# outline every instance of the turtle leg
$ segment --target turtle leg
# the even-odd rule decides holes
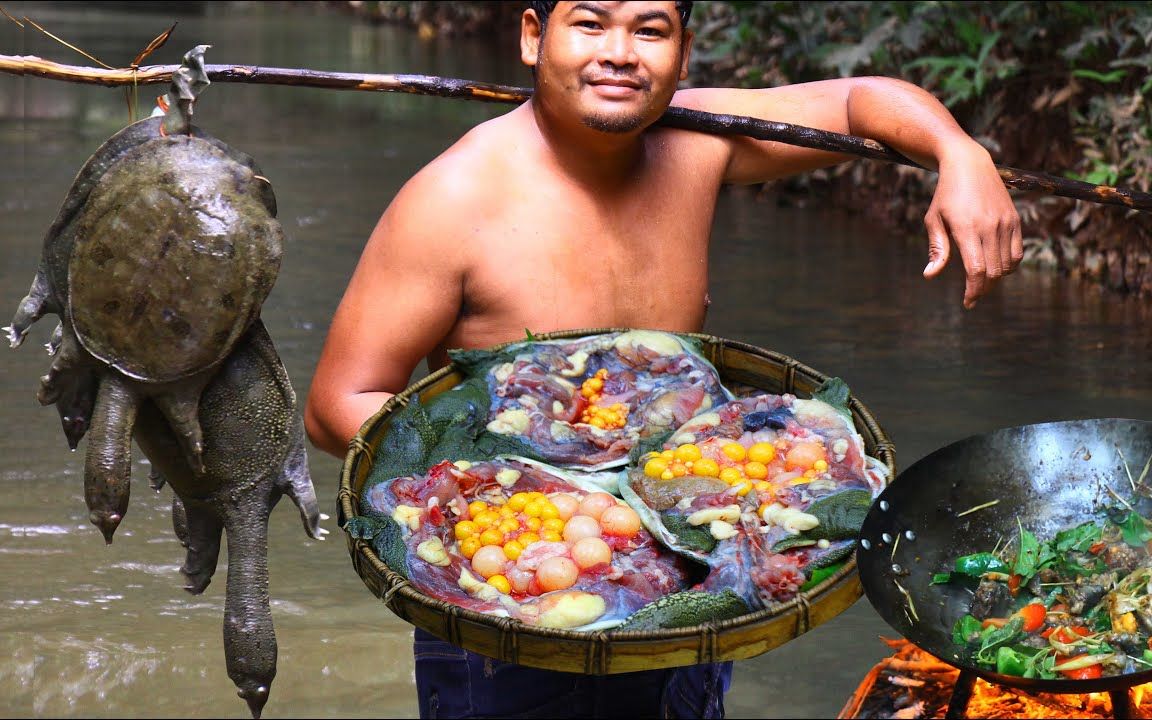
[[[70,379],[68,388],[60,394],[55,404],[61,419],[61,424],[70,449],[74,451],[89,429],[98,387],[98,380],[96,374],[88,370],[77,370],[74,377]]]
[[[84,363],[84,353],[73,333],[69,332],[64,333],[62,326],[58,326],[61,332],[59,343],[55,345],[56,349],[52,354],[54,358],[47,374],[40,378],[40,387],[37,393],[37,398],[41,405],[47,405],[57,402],[62,393],[66,390],[67,383],[62,381],[62,377],[71,377],[73,372],[83,367]]]
[[[11,348],[19,347],[24,340],[30,327],[34,323],[50,310],[48,300],[50,293],[47,276],[39,269],[35,276],[28,293],[20,302],[10,325],[5,328]]]
[[[286,454],[280,473],[273,477],[273,494],[271,501],[274,506],[282,494],[288,496],[298,508],[304,528],[310,538],[323,540],[328,531],[320,527],[321,516],[308,466],[302,421],[295,414],[296,397],[281,361],[269,336],[261,321],[257,320],[249,332],[249,346],[262,360],[250,372],[254,375],[244,381],[254,387],[260,384],[283,408],[279,418],[285,425],[286,434],[283,438]]]
[[[270,686],[276,674],[277,646],[270,608],[267,559],[268,519],[273,500],[269,497],[257,497],[263,493],[254,493],[241,499],[239,503],[225,508],[224,521],[228,542],[227,585],[224,622],[224,643],[228,675],[239,689],[238,695],[246,701],[253,717],[258,719],[269,696]]]
[[[301,431],[297,428],[294,437],[293,445],[286,459],[282,473],[274,481],[274,490],[288,496],[297,507],[307,535],[314,539],[323,540],[328,531],[320,527],[321,517],[314,487],[309,471],[306,452]]]
[[[205,376],[193,381],[188,381],[176,384],[152,396],[152,400],[174,430],[184,451],[189,465],[195,474],[200,475],[204,474],[203,451],[203,432],[198,418],[200,397],[209,377]]]
[[[125,378],[110,368],[100,377],[86,452],[85,473],[85,498],[91,522],[101,530],[107,543],[111,544],[113,535],[127,510],[130,490],[132,431],[137,411],[138,398]]]
[[[218,561],[224,524],[214,510],[198,503],[187,505],[180,503],[186,522],[186,535],[184,540],[187,550],[185,563],[180,572],[188,579],[183,589],[194,595],[200,594],[207,588],[216,569]],[[175,521],[175,511],[180,498],[174,497],[173,506]]]
[[[62,326],[57,325],[59,340],[54,337],[55,357],[47,375],[41,376],[41,385],[37,393],[38,400],[43,405],[54,404],[60,416],[62,428],[71,450],[75,450],[89,427],[98,386],[97,375],[73,336],[62,332]]]

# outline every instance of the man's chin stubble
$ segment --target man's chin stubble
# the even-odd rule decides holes
[[[582,117],[582,122],[588,127],[595,130],[608,133],[626,133],[634,131],[642,127],[644,119],[642,115],[605,115],[593,114]]]

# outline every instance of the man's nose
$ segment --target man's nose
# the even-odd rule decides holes
[[[638,58],[635,48],[633,36],[626,28],[613,28],[604,34],[604,39],[599,49],[598,58],[599,62],[619,67],[638,65]]]

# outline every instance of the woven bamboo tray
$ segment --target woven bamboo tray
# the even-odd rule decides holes
[[[732,619],[685,628],[650,631],[611,631],[586,632],[532,627],[512,619],[486,615],[427,596],[381,561],[369,543],[345,535],[353,566],[365,585],[402,619],[456,645],[493,658],[539,668],[589,674],[611,674],[754,657],[779,646],[840,614],[863,594],[853,557],[836,573],[790,601]],[[703,334],[683,334],[703,342],[703,351],[727,384],[742,383],[770,393],[807,397],[829,377],[787,356],[747,344]],[[338,523],[342,529],[349,518],[360,516],[360,495],[374,463],[374,453],[387,430],[391,416],[417,394],[428,399],[457,385],[463,377],[451,364],[417,382],[387,401],[352,440],[342,470],[338,499]],[[867,453],[887,464],[890,479],[896,475],[894,447],[866,407],[853,396],[848,403]],[[567,331],[540,335],[539,339],[566,339],[627,329],[612,328]]]

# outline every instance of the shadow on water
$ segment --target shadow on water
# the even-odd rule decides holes
[[[1046,274],[1021,270],[971,312],[961,310],[962,278],[958,265],[932,283],[921,280],[925,241],[879,231],[859,218],[816,209],[782,209],[736,190],[722,194],[711,259],[709,332],[777,350],[846,380],[895,441],[900,468],[954,440],[995,428],[1058,419],[1102,416],[1152,418],[1152,312],[1144,305]],[[82,492],[82,455],[68,453],[54,410],[38,407],[33,392],[48,363],[40,348],[52,325],[44,320],[19,351],[1,351],[0,400],[0,658],[0,712],[9,716],[247,716],[224,670],[221,634],[223,575],[199,598],[183,593],[178,568],[184,557],[167,520],[169,496],[146,489],[147,466],[138,465],[132,507],[110,548],[87,521]],[[217,83],[197,107],[197,123],[258,159],[275,186],[287,239],[283,269],[263,314],[299,395],[305,397],[330,317],[378,215],[405,179],[474,124],[505,111],[506,107],[418,97]],[[416,717],[409,627],[380,605],[355,574],[333,519],[328,543],[308,541],[286,502],[272,515],[270,564],[273,612],[280,644],[279,673],[265,717]],[[5,4],[113,65],[124,64],[174,19],[181,21],[171,42],[150,61],[170,64],[194,44],[211,43],[207,62],[443,75],[522,85],[530,81],[512,46],[498,52],[483,44],[460,41],[419,42],[413,34],[277,4],[237,4],[195,15],[130,14],[31,4]],[[0,75],[0,316],[6,319],[28,287],[38,260],[40,241],[80,164],[126,120],[122,91]],[[842,615],[774,652],[738,664],[728,714],[738,717],[827,717],[835,714],[873,663],[888,653],[877,637],[892,633],[862,600]],[[20,32],[3,20],[0,52],[86,62],[35,31]],[[325,511],[334,516],[339,462],[314,450],[309,461]],[[138,93],[145,108],[161,90],[153,85]]]

